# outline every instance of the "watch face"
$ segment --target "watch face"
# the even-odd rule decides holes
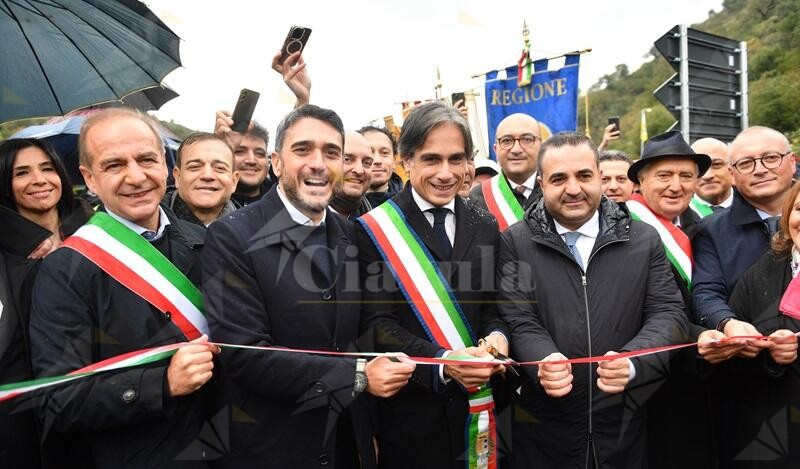
[[[354,389],[357,392],[362,392],[366,389],[367,385],[367,379],[365,374],[363,373],[357,373],[355,378]]]

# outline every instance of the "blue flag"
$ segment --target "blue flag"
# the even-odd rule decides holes
[[[519,88],[517,84],[517,65],[506,68],[506,79],[497,78],[497,70],[486,75],[485,94],[486,100],[490,155],[491,159],[495,160],[496,156],[493,149],[497,125],[506,117],[515,113],[523,113],[534,117],[541,125],[543,139],[562,131],[575,131],[577,127],[578,78],[580,54],[567,55],[564,67],[554,71],[549,71],[547,58],[533,62],[534,69],[531,83],[527,86]]]

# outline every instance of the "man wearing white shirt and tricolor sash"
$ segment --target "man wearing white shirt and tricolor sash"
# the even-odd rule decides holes
[[[497,127],[497,140],[493,145],[502,171],[473,189],[470,193],[470,200],[480,207],[489,211],[496,219],[501,231],[520,220],[527,208],[541,198],[541,188],[537,180],[537,156],[541,143],[541,132],[539,123],[532,117],[526,114],[516,113],[503,119]]]
[[[699,217],[704,218],[715,212],[731,206],[734,197],[732,169],[730,165],[730,159],[728,145],[722,141],[712,138],[703,138],[694,142],[691,147],[696,153],[707,154],[711,159],[711,166],[697,181],[694,195],[689,206]]]
[[[206,467],[206,445],[196,440],[207,417],[208,387],[203,387],[212,376],[213,356],[219,349],[207,343],[208,326],[203,311],[202,296],[196,286],[199,276],[198,254],[203,242],[202,230],[158,207],[166,188],[167,169],[162,141],[154,124],[138,112],[126,109],[115,109],[99,113],[85,121],[80,137],[80,169],[90,190],[99,196],[103,207],[59,249],[44,260],[33,291],[30,332],[33,371],[39,377],[58,375],[138,349],[192,340],[193,344],[179,349],[168,362],[158,361],[142,367],[92,376],[47,393],[40,411],[41,419],[56,432],[69,433],[91,447],[92,461],[81,462],[88,467]]]
[[[645,143],[641,158],[629,168],[628,177],[640,185],[641,195],[636,194],[626,203],[632,218],[646,223],[655,228],[661,239],[676,281],[684,298],[686,315],[691,319],[691,276],[694,263],[690,239],[697,228],[699,218],[690,206],[699,177],[707,173],[711,165],[711,159],[708,155],[696,153],[685,141],[679,132],[673,131],[655,136]],[[657,389],[648,402],[648,458],[652,467],[712,467],[717,464],[712,445],[698,443],[713,439],[710,404],[711,398],[705,381],[703,368],[707,366],[692,349],[673,354],[662,380],[647,384]],[[688,341],[697,340],[705,328],[690,323]],[[659,443],[668,437],[684,450],[677,452]],[[684,427],[687,420],[694,422],[690,428]]]
[[[402,351],[413,356],[490,357],[490,346],[503,355],[509,353],[505,326],[497,317],[492,277],[499,230],[495,221],[488,213],[473,206],[456,195],[462,183],[472,145],[468,125],[456,109],[438,101],[415,107],[404,124],[399,145],[399,152],[410,175],[409,182],[404,191],[359,219],[358,241],[363,298],[361,331],[374,340],[376,351]],[[446,366],[417,368],[409,384],[392,399],[379,402],[380,428],[377,435],[379,467],[496,468],[499,460],[495,405],[489,378],[504,371],[503,367]]]

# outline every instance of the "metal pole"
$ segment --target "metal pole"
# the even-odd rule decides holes
[[[740,67],[741,71],[740,78],[741,119],[741,128],[743,130],[749,127],[749,109],[748,74],[747,41],[740,41]]]
[[[644,110],[644,107],[641,111],[640,122],[640,126],[646,126],[645,108]],[[644,142],[641,137],[642,136],[644,131],[640,128],[640,159],[643,152]]]
[[[690,119],[689,96],[689,68],[688,45],[688,30],[687,25],[683,24],[679,26],[680,42],[680,73],[681,113],[681,131],[685,140],[691,143],[690,134]]]

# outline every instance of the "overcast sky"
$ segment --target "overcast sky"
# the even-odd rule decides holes
[[[582,58],[579,87],[585,89],[622,62],[633,70],[643,62],[654,41],[675,24],[705,21],[710,9],[721,10],[721,0],[675,0],[669,3],[635,0],[580,1],[574,0],[541,1],[481,0],[447,1],[425,0],[347,0],[333,1],[305,0],[260,2],[240,0],[208,1],[176,0],[147,0],[148,5],[182,38],[181,54],[184,67],[168,75],[164,82],[182,95],[164,106],[157,115],[199,130],[212,130],[215,109],[232,109],[241,87],[257,90],[262,94],[255,115],[271,132],[294,101],[278,74],[270,68],[270,59],[280,47],[291,24],[309,27],[313,30],[304,55],[312,81],[312,102],[338,111],[348,128],[356,128],[390,113],[400,117],[400,101],[433,98],[436,66],[440,68],[444,95],[470,88],[481,90],[483,81],[470,76],[516,63],[522,47],[522,24],[525,19],[531,31],[533,59],[589,48],[593,51]]]

